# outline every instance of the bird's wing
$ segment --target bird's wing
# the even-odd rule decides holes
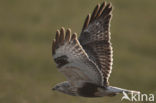
[[[104,77],[104,85],[108,85],[108,79],[110,75],[112,67],[112,61],[113,63],[112,56],[112,49],[110,39],[110,22],[112,14],[112,8],[111,4],[107,4],[107,6],[105,2],[100,5],[98,4],[95,8],[91,16],[90,17],[90,13],[87,17],[84,23],[81,34],[80,33],[79,41],[83,48],[86,52],[91,60],[96,64],[103,73]]]
[[[88,57],[88,56],[79,43],[79,42],[77,39],[76,33],[74,33],[71,37],[71,30],[69,29],[66,30],[66,34],[64,28],[61,28],[61,31],[57,30],[56,35],[56,37],[54,41],[53,40],[52,49],[52,53],[54,60],[55,61],[60,72],[62,72],[67,78],[74,86],[78,86],[80,84],[76,84],[80,81],[86,81],[98,84],[98,85],[102,85],[103,78],[102,73],[98,68]]]

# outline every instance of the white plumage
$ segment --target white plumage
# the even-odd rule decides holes
[[[113,60],[112,55],[113,57],[113,52],[110,40],[110,22],[112,14],[112,6],[103,2],[101,5],[99,4],[96,6],[91,16],[89,14],[86,19],[79,38],[77,40],[77,36],[76,33],[72,34],[70,29],[65,30],[62,26],[61,30],[57,30],[55,39],[54,39],[52,47],[52,52],[54,60],[56,63],[59,71],[63,73],[66,77],[68,81],[66,81],[62,83],[57,84],[53,89],[53,90],[57,90],[64,93],[75,96],[92,97],[113,96],[124,91],[124,92],[128,93],[135,92],[128,90],[110,86],[108,80],[110,76],[112,69]]]

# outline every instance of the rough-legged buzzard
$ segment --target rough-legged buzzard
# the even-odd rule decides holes
[[[52,53],[54,60],[56,63],[59,71],[63,73],[66,77],[68,81],[63,82],[56,85],[53,89],[73,96],[94,97],[110,96],[114,96],[118,93],[126,92],[127,93],[131,93],[133,92],[138,93],[137,91],[133,91],[119,88],[117,87],[109,86],[108,79],[109,79],[112,68],[112,61],[113,63],[112,54],[112,48],[110,40],[110,22],[112,15],[112,7],[110,3],[106,4],[104,1],[101,5],[99,4],[96,6],[91,16],[90,13],[86,18],[79,38],[78,39],[76,33],[72,34],[70,29],[65,30],[63,27],[59,30],[57,30],[55,39],[53,40],[52,49]]]

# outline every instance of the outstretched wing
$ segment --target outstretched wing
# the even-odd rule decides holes
[[[71,30],[69,29],[66,30],[66,34],[64,28],[61,28],[61,31],[57,30],[56,35],[56,37],[54,41],[53,42],[52,49],[52,53],[54,60],[55,61],[60,72],[61,72],[65,75],[72,85],[77,86],[78,86],[79,81],[86,81],[98,84],[98,85],[102,85],[102,82],[100,81],[104,81],[101,79],[103,79],[101,71],[98,68],[88,57],[86,53],[81,46],[78,41],[75,32],[71,37]]]
[[[112,67],[112,49],[110,39],[110,29],[109,31],[110,25],[110,23],[112,7],[110,4],[105,5],[107,4],[105,2],[101,4],[101,6],[98,4],[95,8],[90,18],[90,14],[88,15],[86,19],[79,38],[79,41],[83,48],[86,52],[91,60],[97,65],[98,65],[99,69],[103,72],[104,78],[104,85],[108,85],[108,79],[110,75]]]

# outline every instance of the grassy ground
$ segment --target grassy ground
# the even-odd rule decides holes
[[[51,91],[52,86],[53,86],[57,83],[65,80],[64,76],[56,70],[56,66],[53,61],[51,55],[51,41],[54,37],[56,29],[62,26],[71,27],[73,31],[79,33],[86,15],[93,10],[94,6],[99,2],[102,2],[102,0],[1,0],[0,5],[0,103],[120,103],[121,95],[111,98],[107,97],[101,98],[91,98],[73,97],[56,92]],[[139,90],[144,93],[156,93],[156,28],[156,12],[156,1],[152,0],[113,0],[112,3],[114,8],[113,15],[113,19],[111,24],[112,40],[113,45],[114,49],[114,59],[113,72],[111,76],[110,81],[111,85],[117,86],[129,89]],[[126,101],[123,103],[131,103]]]

